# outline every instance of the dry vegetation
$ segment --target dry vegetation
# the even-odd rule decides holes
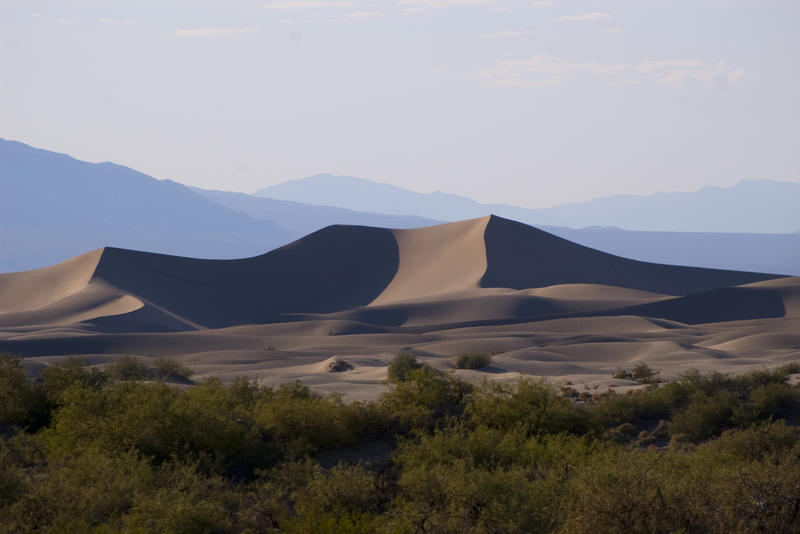
[[[800,528],[800,431],[796,428],[800,391],[786,380],[800,369],[794,365],[737,376],[688,372],[681,379],[620,396],[610,391],[577,400],[556,392],[551,385],[532,380],[475,386],[417,362],[412,355],[400,355],[390,368],[391,388],[376,402],[349,403],[315,393],[301,384],[269,389],[243,379],[227,386],[214,379],[179,389],[162,378],[187,371],[165,364],[156,374],[129,360],[105,372],[83,366],[77,358],[44,369],[41,382],[26,380],[19,358],[3,357],[0,365],[0,532],[217,532],[364,533],[711,532],[797,532]],[[395,443],[394,453],[382,460],[323,467],[314,459],[321,453],[379,442]]]

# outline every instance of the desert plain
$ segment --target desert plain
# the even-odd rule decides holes
[[[800,277],[652,264],[618,257],[579,245],[526,225],[492,215],[482,218],[410,230],[396,230],[357,226],[331,226],[265,255],[237,260],[194,259],[112,248],[98,249],[44,269],[0,275],[0,351],[20,355],[29,374],[34,377],[42,367],[76,355],[100,367],[123,357],[174,359],[194,371],[193,379],[248,377],[268,386],[299,380],[321,392],[341,394],[345,399],[371,399],[385,390],[388,362],[400,352],[410,352],[429,365],[474,380],[513,380],[526,375],[585,389],[630,388],[638,383],[611,377],[614,372],[644,362],[668,380],[690,369],[738,372],[800,359]],[[481,370],[453,369],[453,357],[468,351],[492,355],[491,365]],[[350,365],[345,371],[331,372],[331,362],[341,360]]]

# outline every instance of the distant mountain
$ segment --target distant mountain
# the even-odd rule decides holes
[[[109,246],[192,257],[230,259],[259,255],[331,224],[347,224],[405,228],[427,226],[438,221],[416,217],[361,213],[334,207],[311,206],[235,193],[190,188],[169,180],[159,180],[126,167],[110,163],[90,163],[77,160],[67,155],[31,147],[22,143],[0,139],[0,272],[22,271],[47,266],[93,249]]]
[[[777,234],[680,232],[631,231],[610,227],[591,227],[576,229],[562,227],[542,226],[541,228],[558,236],[583,245],[620,256],[650,262],[720,269],[800,275],[800,233]]]
[[[428,217],[363,212],[337,207],[314,205],[229,192],[190,188],[168,180],[158,180],[131,169],[110,163],[93,164],[79,161],[65,155],[38,149],[17,142],[0,140],[0,272],[22,271],[47,266],[90,250],[108,246],[200,258],[232,259],[259,255],[329,225],[342,224],[392,228],[416,228],[444,221],[468,218],[493,210],[498,213],[516,212],[511,218],[522,219],[532,210],[480,204],[470,199],[442,193],[424,195],[379,183],[377,190],[390,190],[366,205],[373,211],[390,212],[406,201],[419,200],[419,211],[432,214]],[[632,259],[680,265],[800,275],[800,234],[731,234],[627,231],[616,228],[571,228],[544,226],[547,231],[586,246]],[[344,202],[340,194],[348,187],[331,190],[332,179],[324,178],[316,201]],[[352,179],[362,191],[375,190],[371,181]]]
[[[589,227],[578,229],[554,226],[540,226],[543,230],[582,245],[624,257],[649,262],[710,268],[795,275],[800,275],[800,233],[778,234],[632,231],[611,227]],[[411,216],[385,215],[360,212],[334,207],[310,205],[244,194],[191,188],[196,192],[235,210],[241,211],[255,218],[273,219],[282,229],[294,235],[304,235],[332,223],[397,228],[416,228],[436,224],[434,220]]]
[[[645,196],[617,195],[541,209],[530,209],[499,204],[482,204],[468,198],[439,192],[427,194],[410,191],[387,184],[352,177],[321,174],[302,179],[292,180],[259,190],[255,195],[310,204],[335,206],[355,210],[366,210],[402,215],[412,215],[442,220],[455,220],[486,215],[492,213],[530,224],[580,228],[588,226],[612,226],[632,230],[693,232],[781,233],[796,232],[800,226],[800,183],[765,180],[747,180],[728,188],[708,187],[695,192],[659,193]]]
[[[416,228],[436,224],[442,221],[413,216],[362,212],[341,208],[319,205],[302,204],[294,201],[285,201],[233,192],[210,190],[192,187],[194,192],[228,208],[245,213],[253,218],[270,220],[288,233],[298,238],[332,224],[358,225],[391,228]]]
[[[22,143],[0,139],[0,271],[12,271],[44,266],[101,246],[133,247],[149,251],[191,256],[230,258],[260,253],[290,241],[293,237],[270,221],[255,219],[243,213],[236,212],[200,196],[180,184],[167,180],[158,180],[129,168],[111,163],[89,163],[77,160],[67,155],[34,148]]]
[[[479,217],[489,214],[494,206],[481,204],[469,198],[440,192],[427,194],[415,192],[391,185],[354,177],[325,174],[319,174],[307,178],[292,180],[256,191],[255,196],[300,202],[305,204],[333,206],[359,211],[370,211],[389,214],[415,216],[448,221]]]

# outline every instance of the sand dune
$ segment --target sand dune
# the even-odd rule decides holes
[[[24,272],[8,274],[0,274],[0,312],[31,310],[50,304],[84,289],[91,281],[98,263],[103,253],[101,249],[83,254],[58,264],[45,268]]]
[[[359,398],[373,396],[383,388],[386,364],[398,351],[409,350],[439,369],[450,369],[452,356],[469,350],[496,354],[488,372],[457,372],[502,380],[532,374],[608,385],[612,369],[645,360],[674,375],[689,366],[707,369],[743,368],[799,358],[800,278],[653,264],[624,259],[584,247],[522,224],[493,216],[412,230],[394,230],[349,226],[332,226],[272,252],[243,260],[203,260],[108,248],[93,251],[45,269],[0,275],[0,350],[22,354],[31,365],[52,363],[67,354],[81,354],[100,365],[122,354],[179,359],[202,375],[253,376],[266,383],[281,383],[300,378],[321,389]],[[348,362],[353,368],[332,374],[326,369],[334,357]]]
[[[101,282],[184,324],[202,328],[216,328],[240,324],[255,324],[291,319],[291,313],[316,314],[338,312],[360,306],[382,306],[423,299],[430,303],[440,295],[494,288],[525,289],[540,288],[540,294],[529,293],[528,305],[514,304],[522,297],[509,293],[505,318],[579,312],[582,306],[559,304],[563,301],[606,301],[607,305],[589,304],[586,311],[628,303],[631,293],[616,288],[668,295],[684,295],[722,287],[768,280],[770,275],[649,264],[616,257],[575,244],[522,224],[492,216],[413,230],[392,230],[347,226],[332,226],[266,255],[240,260],[200,260],[110,248],[98,250],[46,269],[0,276],[0,305],[4,311],[37,309],[83,290],[88,284]],[[462,301],[461,308],[486,305],[486,298],[472,304]],[[480,313],[467,313],[463,315],[480,321]],[[639,293],[643,300],[658,297]]]

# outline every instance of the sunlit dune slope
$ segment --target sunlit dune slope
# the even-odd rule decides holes
[[[367,323],[374,314],[394,314],[388,325],[436,324],[570,314],[627,307],[633,312],[679,320],[688,318],[674,307],[689,306],[692,314],[685,323],[736,319],[718,311],[741,295],[759,299],[752,313],[772,317],[783,312],[782,300],[763,288],[719,289],[777,278],[772,275],[651,264],[625,259],[583,247],[521,223],[493,216],[411,230],[393,230],[354,226],[331,226],[265,255],[239,260],[203,260],[109,248],[97,250],[42,270],[0,275],[0,327],[89,321],[99,331],[150,331],[212,328],[295,320],[309,314],[354,313],[354,319]],[[687,297],[688,305],[667,297],[707,292],[702,297]]]

